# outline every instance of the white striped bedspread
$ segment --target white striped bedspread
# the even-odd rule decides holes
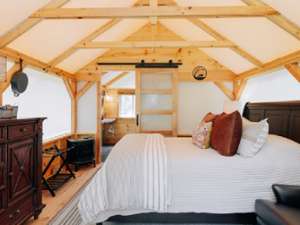
[[[91,182],[84,191],[80,199],[79,208],[82,219],[86,224],[104,221],[109,217],[118,211],[147,210],[152,211],[163,212],[167,210],[167,158],[166,147],[164,141],[164,137],[159,134],[142,134],[138,135],[128,135],[119,142],[113,149],[100,171],[95,176]]]
[[[212,149],[201,150],[192,144],[191,138],[167,138],[150,136],[143,134],[127,135],[114,147],[103,167],[84,192],[79,205],[80,211],[85,221],[90,222],[101,222],[114,215],[129,215],[148,212],[158,212],[162,211],[172,213],[194,212],[199,213],[243,213],[254,212],[254,203],[257,198],[275,200],[270,186],[275,183],[300,185],[300,145],[287,139],[273,135],[269,135],[267,142],[259,153],[251,158],[244,158],[238,155],[227,157],[222,156]],[[167,168],[163,167],[167,163]]]

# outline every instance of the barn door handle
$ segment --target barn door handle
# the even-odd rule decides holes
[[[136,117],[136,126],[139,126],[139,114],[137,114]]]

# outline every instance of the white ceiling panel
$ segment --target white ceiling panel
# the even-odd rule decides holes
[[[126,38],[130,35],[137,31],[145,25],[147,24],[148,20],[146,19],[125,19],[120,22],[104,33],[95,39],[95,41],[118,41],[122,40]]]
[[[231,70],[237,74],[246,71],[255,67],[254,65],[230,49],[226,48],[206,48],[202,50],[211,57],[215,59],[220,63]]]
[[[69,8],[77,8],[102,7],[125,7],[133,5],[136,0],[71,0],[69,3],[64,6],[64,7]]]
[[[240,6],[245,4],[239,0],[176,0],[177,4],[181,6]]]
[[[34,12],[48,3],[51,0],[28,0],[24,1],[16,0],[8,0],[10,1],[1,0],[0,7],[0,36],[4,34],[27,18]]]
[[[212,37],[204,31],[192,23],[185,19],[161,19],[160,22],[169,29],[179,35],[186,40],[193,41],[210,41],[215,39]]]
[[[230,39],[242,48],[248,52],[262,61],[267,62],[295,51],[300,49],[300,42],[295,38],[267,19],[265,18],[225,18],[221,19],[205,19],[205,22],[213,28],[224,35]]]
[[[264,0],[265,4],[266,3],[277,10],[282,14],[300,27],[300,1],[298,0]]]
[[[107,22],[109,20],[44,20],[10,44],[9,47],[44,61],[47,62],[54,58],[67,49],[72,46],[85,37],[90,33]]]
[[[91,62],[92,61],[99,56],[103,54],[106,50],[107,49],[80,49],[59,64],[57,66],[72,73],[74,73],[76,72],[84,66]]]

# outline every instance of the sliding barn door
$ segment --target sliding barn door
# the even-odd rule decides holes
[[[136,119],[138,131],[144,133],[160,133],[169,136],[176,136],[177,134],[177,69],[136,69],[136,107],[137,115]]]

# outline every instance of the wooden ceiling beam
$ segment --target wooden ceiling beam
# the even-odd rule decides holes
[[[84,85],[77,93],[76,98],[78,99],[84,95],[95,83],[95,81],[87,81]]]
[[[130,8],[119,8],[115,7],[109,8],[69,8],[47,9],[43,9],[36,12],[30,18],[58,19],[93,19],[116,18],[140,18],[155,17],[178,18],[194,17],[207,18],[239,17],[255,17],[260,16],[275,15],[279,13],[270,7],[264,6],[258,6],[232,6],[210,7],[194,7],[164,6],[154,7],[146,6]]]
[[[52,62],[48,63],[52,66],[56,66],[58,64],[63,61],[74,53],[78,50],[77,46],[79,46],[87,42],[89,42],[93,40],[108,30],[121,21],[120,19],[112,19],[104,25],[100,27],[78,42],[50,61]]]
[[[121,79],[127,75],[128,75],[128,72],[122,72],[122,73],[118,75],[109,81],[105,84],[102,85],[106,88],[110,86]]]
[[[279,12],[278,14],[272,15],[266,15],[266,19],[267,18],[275,24],[277,25],[290,34],[299,40],[300,40],[300,28],[294,23],[281,14]],[[272,8],[267,4],[265,3],[261,0],[241,0],[249,6],[263,6]]]
[[[41,70],[45,72],[49,72],[51,74],[72,79],[75,79],[75,75],[70,73],[66,71],[55,67],[51,67],[50,65],[46,63],[36,59],[32,57],[14,50],[7,47],[3,47],[5,48],[0,49],[0,55],[6,56],[7,57],[15,61],[19,61],[21,58],[25,64],[32,66]]]
[[[28,18],[10,30],[2,36],[0,38],[0,48],[6,46],[23,34],[29,30],[34,26],[38,24],[38,23],[42,21],[42,18]],[[71,0],[52,0],[44,7],[41,9],[56,9],[62,6]]]
[[[246,80],[251,78],[260,74],[279,67],[284,66],[288,64],[296,62],[300,60],[300,50],[298,51],[297,51],[282,57],[276,59],[264,64],[259,68],[255,68],[242,73],[238,75],[235,79],[236,80]]]
[[[285,67],[289,72],[292,76],[294,76],[297,81],[300,82],[300,68],[298,63],[293,63],[285,65]]]
[[[7,89],[10,84],[12,78],[15,73],[20,70],[20,64],[18,63],[16,63],[7,71],[6,80],[2,82],[0,82],[0,93],[2,93]]]
[[[232,44],[233,45],[229,48],[241,56],[246,59],[253,64],[257,66],[261,66],[263,63],[259,60],[247,52],[230,40],[212,28],[202,21],[196,18],[189,18],[188,20],[195,25],[213,37],[217,40],[221,41],[222,40]]]
[[[98,42],[94,41],[94,42],[83,43],[83,44],[77,46],[77,48],[86,48],[90,49],[99,48],[216,48],[233,47],[233,43],[226,41],[106,41]]]
[[[234,100],[238,101],[239,100],[240,100],[241,95],[242,95],[247,84],[247,80],[236,80],[238,81],[234,81],[233,84],[233,88]]]
[[[233,92],[226,87],[223,82],[217,81],[215,81],[214,84],[227,96],[230,100],[234,100],[234,96]]]

